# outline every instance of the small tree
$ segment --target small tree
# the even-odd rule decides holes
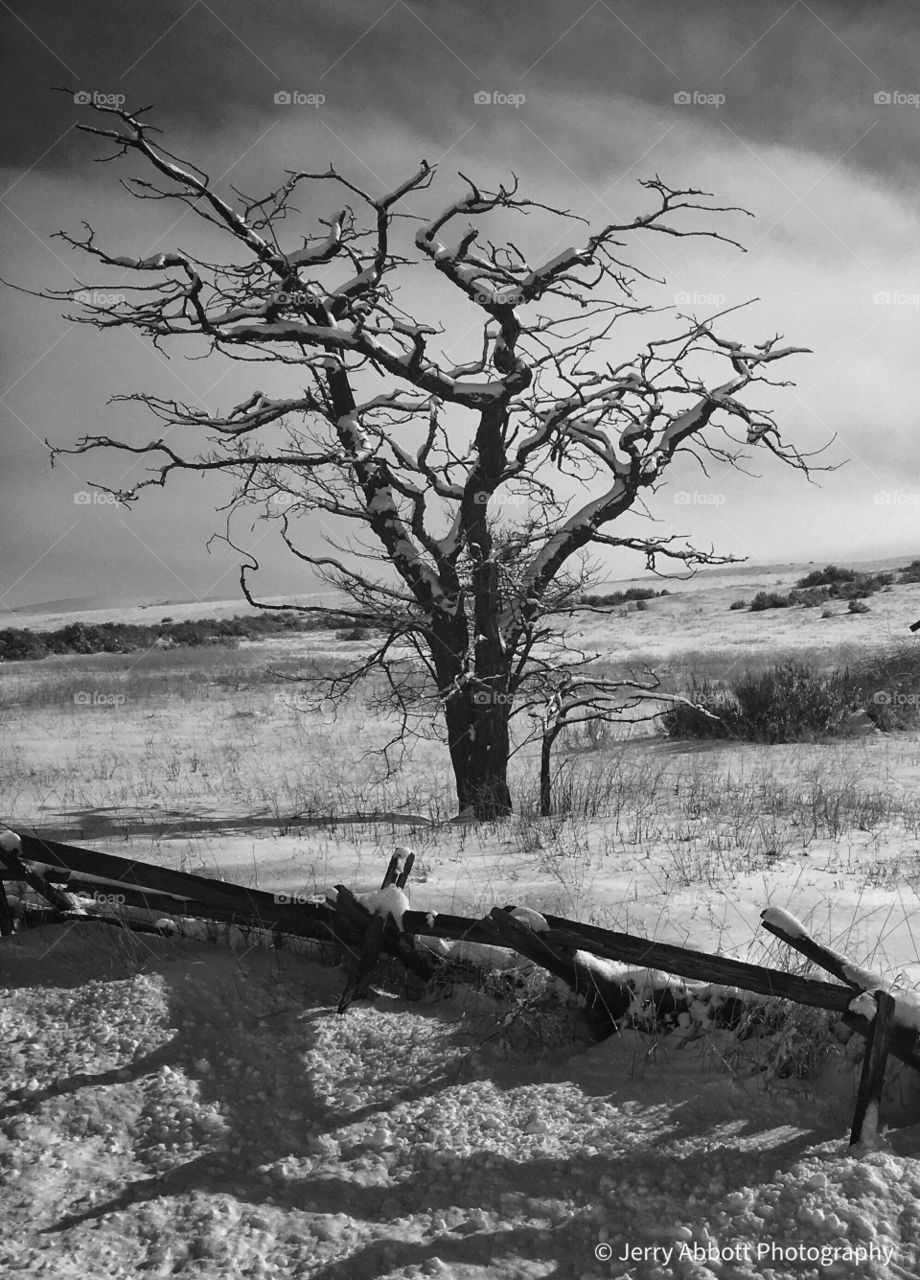
[[[116,144],[114,157],[138,156],[159,178],[128,178],[124,186],[137,198],[174,201],[225,235],[231,252],[215,264],[176,250],[140,258],[101,247],[91,226],[79,238],[57,233],[89,259],[139,278],[113,301],[72,288],[42,294],[82,305],[73,319],[104,329],[130,327],[157,345],[179,343],[296,372],[301,390],[288,396],[257,390],[230,409],[209,411],[150,393],[134,394],[168,430],[145,444],[88,435],[63,452],[123,450],[152,459],[152,473],[116,496],[130,504],[147,487],[165,485],[175,472],[224,473],[237,479],[233,508],[260,503],[294,556],[343,592],[351,606],[335,605],[334,616],[382,631],[383,641],[353,672],[381,671],[402,712],[417,710],[420,671],[438,702],[462,811],[487,819],[511,811],[507,772],[512,708],[552,619],[569,600],[565,574],[592,547],[631,548],[651,565],[668,557],[685,567],[721,559],[673,538],[617,535],[616,522],[638,506],[681,452],[734,465],[749,445],[758,445],[805,471],[808,459],[784,444],[770,411],[743,403],[740,394],[770,380],[775,365],[803,349],[781,345],[778,336],[753,346],[717,333],[717,322],[681,317],[673,336],[651,340],[627,363],[611,358],[623,322],[652,312],[632,292],[636,278],[652,279],[624,258],[626,242],[648,235],[726,237],[698,224],[699,214],[725,214],[700,191],[673,189],[657,177],[640,184],[651,206],[635,217],[613,222],[534,263],[516,242],[494,243],[483,234],[504,216],[536,212],[576,226],[585,220],[519,195],[516,181],[488,192],[466,177],[465,192],[432,217],[411,212],[435,176],[427,161],[389,192],[373,196],[337,172],[289,172],[280,186],[262,197],[223,198],[203,170],[173,157],[155,138],[144,112],[94,105],[103,122],[78,128]],[[419,321],[401,307],[399,288],[420,265],[426,265],[479,324],[475,353],[456,364],[438,347],[442,324]],[[342,203],[313,238],[289,232],[297,193],[306,185],[343,192]],[[365,534],[317,555],[300,536],[314,513]],[[259,564],[246,554],[241,586],[251,604],[250,576]],[[400,235],[408,217],[418,223],[414,238]],[[416,671],[406,677],[406,646]],[[515,524],[508,509],[528,512]]]
[[[560,670],[546,673],[542,681],[543,688],[525,704],[537,726],[541,746],[539,788],[539,804],[542,817],[553,814],[553,790],[552,757],[556,741],[565,730],[582,726],[596,727],[617,722],[636,723],[654,721],[666,715],[669,709],[677,705],[688,708],[709,720],[719,720],[708,709],[682,696],[661,692],[659,678],[649,669],[642,680],[636,677],[607,678],[589,670],[600,655],[574,661]]]

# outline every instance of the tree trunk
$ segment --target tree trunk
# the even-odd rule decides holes
[[[472,680],[466,663],[469,641],[468,624],[462,612],[440,619],[432,629],[431,651],[442,696],[449,748],[455,779],[460,814],[480,820],[489,820],[506,816],[513,811],[507,779],[510,745],[509,725],[511,698],[506,691],[507,661],[498,640],[477,636],[475,656],[475,675]]]
[[[552,724],[543,732],[541,746],[540,787],[540,815],[546,817],[553,814],[552,794],[551,763],[553,746],[563,726]]]
[[[513,811],[507,779],[507,770],[510,751],[509,720],[510,705],[499,699],[504,696],[479,690],[471,694],[464,691],[449,699],[446,706],[446,715],[449,748],[454,771],[460,813],[485,821],[505,816]]]
[[[553,738],[548,734],[544,733],[541,745],[540,787],[540,814],[545,817],[550,816],[552,812],[551,781],[551,757]]]

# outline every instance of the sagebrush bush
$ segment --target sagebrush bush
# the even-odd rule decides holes
[[[847,672],[821,673],[806,665],[790,662],[761,673],[746,673],[731,686],[739,705],[738,735],[759,742],[783,742],[812,740],[840,732],[850,711],[854,710],[857,692]]]
[[[823,586],[829,586],[840,583],[854,581],[857,576],[856,571],[844,567],[840,567],[830,564],[819,570],[814,570],[798,581],[796,585],[799,588],[807,588]]]
[[[712,739],[739,736],[736,731],[739,709],[737,701],[729,690],[722,685],[708,678],[699,679],[694,676],[686,696],[694,705],[676,703],[669,707],[660,720],[667,736],[675,738]],[[703,707],[709,716],[696,708]]]
[[[915,725],[920,717],[920,642],[906,642],[883,650],[860,659],[853,667],[851,677],[860,695],[861,703],[878,727],[886,731],[909,728]]]
[[[779,593],[761,591],[756,594],[750,605],[750,611],[762,611],[768,609],[789,607],[794,603],[791,596]]]
[[[728,738],[767,743],[808,741],[848,734],[850,714],[858,710],[866,711],[877,727],[887,731],[912,727],[920,720],[920,645],[905,644],[870,655],[848,668],[828,672],[791,660],[760,672],[747,671],[729,684],[693,678],[686,697],[719,718],[715,721],[691,707],[675,704],[661,719],[665,732],[672,738]]]
[[[624,590],[619,590],[605,594],[585,594],[580,597],[580,602],[586,605],[595,607],[614,606],[630,602],[642,602],[652,599],[664,597],[670,594],[667,589],[656,590],[651,588],[631,587]]]
[[[726,687],[707,681],[693,683],[687,696],[719,719],[713,720],[690,707],[673,706],[662,719],[666,733],[675,738],[730,738],[767,743],[810,741],[845,732],[850,712],[856,709],[862,691],[848,672],[819,672],[807,665],[791,661],[760,672],[745,672]]]
[[[171,622],[166,619],[157,624],[142,624],[107,622],[99,623],[73,622],[61,628],[45,632],[34,632],[28,629],[0,629],[0,662],[39,659],[55,654],[88,655],[99,653],[123,654],[145,652],[158,642],[167,643],[172,647],[220,646],[235,647],[241,639],[259,639],[289,631],[301,632],[331,628],[340,618],[272,610],[261,614]]]

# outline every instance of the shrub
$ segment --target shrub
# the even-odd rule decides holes
[[[581,604],[598,607],[619,605],[629,602],[642,602],[652,599],[666,596],[670,593],[666,589],[656,590],[648,588],[634,587],[606,594],[586,594],[581,597]]]
[[[854,691],[846,672],[821,673],[804,664],[789,662],[761,673],[746,673],[731,687],[740,707],[737,734],[749,740],[771,743],[810,740],[838,733],[854,703]]]
[[[790,594],[790,598],[795,604],[799,604],[805,607],[814,607],[832,597],[834,593],[832,588],[825,586],[793,590]]]
[[[742,600],[735,600],[729,607],[730,611],[746,609],[748,606],[746,601]]]
[[[660,720],[664,731],[670,737],[680,739],[709,739],[734,737],[739,708],[736,700],[728,690],[707,678],[699,680],[694,676],[686,696],[693,705],[676,702],[669,707]],[[703,707],[710,715],[703,714],[696,706]],[[718,716],[716,721],[710,716]]]
[[[150,625],[106,622],[95,624],[75,622],[53,631],[37,633],[22,629],[0,631],[0,662],[43,658],[53,654],[131,653],[148,650],[158,641],[165,641],[171,646],[219,645],[234,648],[241,639],[256,639],[281,632],[326,630],[344,623],[347,619],[284,610],[219,619],[185,620],[167,625],[165,621]]]
[[[914,560],[907,566],[900,571],[900,583],[916,583],[920,582],[920,560]]]
[[[793,603],[792,597],[773,592],[765,592],[761,591],[756,594],[750,605],[750,611],[761,611],[769,609],[790,607]]]
[[[829,586],[845,582],[852,582],[857,576],[856,571],[831,564],[820,570],[814,570],[796,583],[798,588],[807,588],[819,586]]]
[[[855,598],[849,600],[848,608],[848,612],[852,614],[862,614],[870,611],[870,607],[861,600]]]
[[[44,642],[41,636],[26,629],[5,629],[0,631],[0,661],[27,660],[47,657],[51,651]]]
[[[864,657],[855,664],[851,677],[859,693],[860,703],[879,728],[887,731],[910,728],[920,719],[920,646],[911,641]]]
[[[762,672],[745,672],[726,689],[708,682],[692,682],[688,697],[720,718],[715,722],[692,708],[679,705],[669,708],[663,719],[665,733],[674,738],[736,738],[748,741],[771,743],[815,740],[846,731],[849,713],[859,706],[864,690],[848,672],[821,673],[802,663],[788,662]]]
[[[372,633],[368,628],[360,626],[354,626],[349,628],[337,631],[335,634],[338,640],[353,642],[366,640],[371,637]]]

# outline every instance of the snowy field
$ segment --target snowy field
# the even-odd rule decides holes
[[[576,1008],[523,967],[511,999],[456,985],[412,1001],[390,993],[335,1014],[344,974],[303,956],[138,936],[85,925],[26,932],[0,945],[0,1158],[3,1274],[119,1279],[138,1276],[400,1278],[673,1277],[916,1277],[920,1272],[920,1081],[892,1067],[883,1118],[889,1127],[873,1150],[846,1150],[862,1042],[795,1008],[781,1037],[741,1043],[727,1031],[659,1037],[632,1031],[594,1045]],[[513,783],[521,811],[501,824],[457,824],[442,750],[420,740],[390,780],[376,755],[389,730],[357,700],[333,720],[288,681],[310,653],[333,662],[356,647],[314,636],[235,649],[62,659],[2,666],[2,823],[52,831],[77,843],[285,893],[322,894],[338,881],[359,892],[376,887],[395,843],[413,847],[412,906],[475,915],[509,902],[766,964],[800,966],[758,926],[764,907],[793,911],[815,935],[907,992],[920,989],[920,739],[908,732],[818,745],[683,747],[625,732],[571,738],[559,752],[568,811],[551,820],[533,816],[533,754],[516,756]],[[775,584],[768,578],[723,582],[625,614],[595,638],[625,661],[650,656],[680,669],[691,651],[761,660],[780,651],[838,656],[867,649],[920,616],[920,587],[872,597],[872,614],[821,619],[819,610],[729,614],[729,602]]]

